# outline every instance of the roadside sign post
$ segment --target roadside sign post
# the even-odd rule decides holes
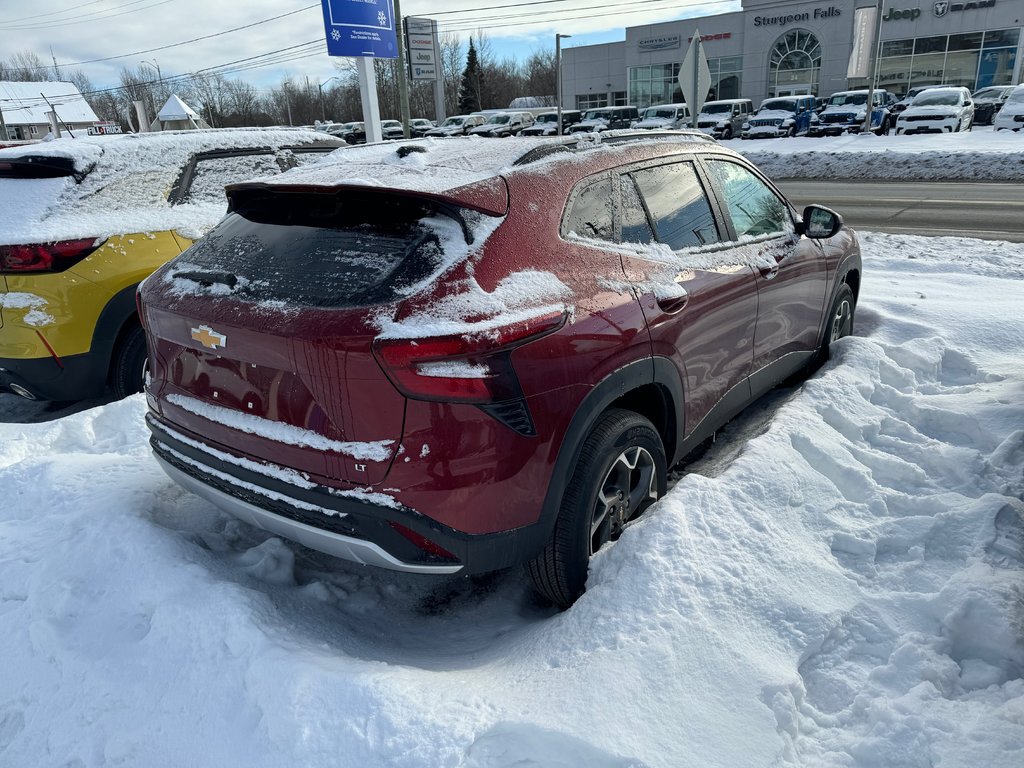
[[[679,71],[678,80],[683,97],[691,113],[692,127],[696,129],[698,125],[697,117],[704,103],[711,84],[710,70],[703,48],[699,31],[695,29],[692,39]]]
[[[396,58],[398,54],[395,17],[390,0],[321,0],[324,19],[328,56],[356,57],[367,143],[382,141],[382,135],[375,77],[372,58]]]

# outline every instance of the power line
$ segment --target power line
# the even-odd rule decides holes
[[[89,0],[91,1],[67,9],[45,13],[5,20],[0,20],[0,24],[4,24],[13,23],[30,19],[34,20],[44,17],[63,14],[79,8],[97,4],[106,0]]]
[[[491,20],[498,20],[531,17],[537,24],[537,14],[528,12],[499,15],[491,15],[477,19],[459,19],[446,22],[444,28],[450,32],[452,26],[463,24],[477,24],[484,22],[486,27],[500,27],[505,25],[485,23]],[[635,0],[631,2],[615,3],[612,8],[625,8],[639,5],[648,6],[654,3],[671,3],[673,11],[678,4],[676,0]],[[597,5],[571,8],[562,11],[552,10],[547,13],[575,13],[592,10],[605,10],[610,7],[608,3],[603,3]],[[649,9],[644,8],[632,11],[614,11],[603,14],[587,14],[567,18],[593,18],[598,16],[617,15],[624,13],[632,13],[668,10],[664,8]],[[732,4],[736,0],[714,0],[702,5],[710,5],[727,3]],[[549,2],[553,0],[543,0]],[[555,0],[560,2],[565,0]]]
[[[158,0],[149,5],[117,13],[108,14],[104,11],[98,11],[87,14],[84,16],[94,16],[94,18],[86,18],[82,17],[71,20],[58,21],[17,25],[4,27],[8,31],[43,29],[81,24],[95,21],[104,20],[126,15],[169,3],[176,0]],[[137,4],[148,0],[132,0],[132,1],[108,10],[113,10]]]
[[[114,60],[122,58],[137,56],[181,46],[217,37],[263,24],[312,9],[321,7],[318,2],[304,7],[245,25],[179,42],[134,52],[90,60],[63,64],[64,67],[71,67]],[[51,69],[49,65],[28,69]]]

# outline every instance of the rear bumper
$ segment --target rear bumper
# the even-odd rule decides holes
[[[183,435],[161,423],[153,414],[147,414],[146,421],[151,433],[151,448],[162,467],[174,481],[230,514],[264,530],[349,561],[412,573],[430,574],[479,573],[517,565],[535,554],[544,539],[540,526],[529,526],[499,533],[475,535],[457,531],[403,505],[384,494],[335,488],[309,483],[295,484],[287,481],[288,470],[245,460],[235,463],[217,449],[205,448],[199,436]],[[441,548],[449,557],[420,547],[394,526],[398,525]]]

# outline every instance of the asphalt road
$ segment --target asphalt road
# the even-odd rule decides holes
[[[798,209],[810,203],[822,204],[838,211],[852,228],[901,234],[958,236],[1024,242],[1024,183],[988,183],[821,180],[788,179],[776,182]]]

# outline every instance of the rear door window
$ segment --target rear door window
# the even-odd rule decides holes
[[[277,175],[288,168],[273,153],[267,153],[201,158],[196,161],[190,184],[178,200],[182,203],[226,203],[225,188],[228,184],[253,178],[273,176]]]
[[[720,240],[719,231],[705,191],[691,163],[675,163],[641,170],[631,173],[653,222],[657,239],[675,250],[706,245]]]

